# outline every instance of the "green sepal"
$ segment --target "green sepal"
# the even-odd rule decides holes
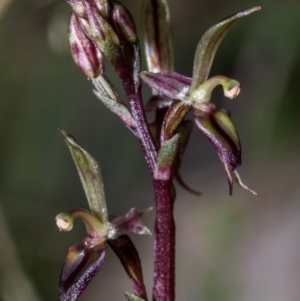
[[[147,60],[148,70],[152,72],[172,72],[174,69],[174,59],[173,42],[171,30],[171,25],[169,8],[166,0],[144,0],[142,8],[142,15],[146,56]]]
[[[155,174],[155,178],[158,179],[164,179],[170,176],[171,170],[177,154],[179,143],[180,134],[177,134],[164,143],[159,151],[158,155],[157,164],[157,168]]]
[[[120,99],[117,92],[114,87],[107,78],[103,76],[100,76],[96,79],[92,81],[96,89],[94,92],[98,99],[99,98],[106,107],[120,118],[126,125],[128,127],[132,130],[136,127],[136,123],[127,107]]]
[[[209,74],[212,63],[216,52],[221,42],[231,27],[241,18],[261,9],[261,8],[257,6],[250,9],[244,10],[240,12],[230,16],[226,18],[219,23],[215,25],[208,29],[202,37],[197,46],[194,60],[193,69],[193,76],[191,88],[190,92],[192,92],[207,79]]]
[[[145,300],[133,294],[126,292],[124,292],[125,296],[128,301],[145,301]]]
[[[182,121],[191,109],[191,106],[179,100],[174,100],[171,105],[168,109],[165,115],[162,127],[161,134],[161,140],[162,144],[166,141],[168,141],[174,134]]]
[[[108,225],[108,216],[103,182],[100,167],[98,162],[86,151],[81,147],[74,137],[65,132],[63,129],[59,129],[62,134],[66,138],[65,141],[69,149],[75,164],[83,186],[88,202],[92,214],[98,217],[100,221],[104,225]]]

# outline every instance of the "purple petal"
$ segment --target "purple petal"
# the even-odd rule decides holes
[[[124,268],[132,283],[134,290],[134,294],[143,299],[147,301],[146,289],[144,283],[141,264],[140,260],[139,255],[133,243],[130,238],[126,235],[123,235],[114,240],[109,240],[108,243],[120,260]]]
[[[157,90],[160,93],[172,99],[178,99],[187,102],[190,95],[188,94],[191,82],[191,79],[178,73],[172,72],[174,73],[154,73],[145,71],[140,73],[141,78],[153,89]]]
[[[63,266],[60,278],[59,289],[59,301],[76,301],[86,288],[93,278],[99,271],[102,267],[105,260],[106,248],[94,249],[87,248],[82,244],[80,245],[74,245],[69,248],[66,259]]]
[[[114,239],[121,235],[130,233],[141,234],[151,234],[151,233],[147,227],[142,224],[141,218],[145,216],[152,208],[140,211],[135,208],[131,208],[126,214],[113,218],[110,222],[111,226],[111,230],[108,235],[108,239]]]

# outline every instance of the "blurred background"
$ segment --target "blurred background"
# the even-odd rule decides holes
[[[191,76],[195,48],[202,34],[211,26],[228,15],[252,6],[261,5],[263,10],[239,21],[227,35],[216,55],[211,75],[223,75],[239,80],[242,85],[241,95],[232,101],[223,97],[221,88],[214,90],[213,98],[217,106],[229,109],[239,131],[243,147],[243,164],[238,170],[245,183],[260,193],[260,197],[256,198],[235,185],[233,196],[229,197],[225,172],[212,146],[194,128],[181,170],[184,179],[192,187],[203,192],[201,197],[193,196],[179,187],[175,210],[177,226],[177,300],[204,301],[300,301],[300,188],[299,184],[300,108],[299,94],[300,62],[300,0],[233,0],[229,2],[218,0],[176,0],[169,3],[173,24],[176,71]],[[36,301],[57,300],[59,274],[68,246],[80,242],[85,234],[83,225],[78,221],[73,231],[66,233],[59,232],[53,219],[59,212],[78,207],[88,208],[86,199],[69,152],[57,128],[61,127],[74,135],[80,142],[101,164],[110,215],[122,214],[131,207],[146,208],[153,205],[153,190],[145,162],[137,141],[115,116],[109,112],[92,93],[92,86],[72,61],[68,51],[66,34],[70,8],[66,1],[46,0],[0,0],[0,260],[0,301]],[[104,267],[81,297],[81,301],[108,300],[113,301],[124,300],[123,291],[131,291],[130,284],[116,257],[109,251]],[[148,290],[151,296],[152,274],[152,238],[134,236],[143,264]],[[140,13],[141,1],[122,1],[132,12],[141,34]],[[121,87],[111,68],[107,67],[107,75]],[[145,221],[152,230],[154,215],[153,211]],[[149,89],[145,88],[145,100],[149,95]]]

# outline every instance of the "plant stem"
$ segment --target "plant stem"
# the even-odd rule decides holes
[[[153,140],[152,136],[151,136],[148,124],[143,106],[141,94],[141,86],[140,82],[135,84],[133,81],[131,73],[128,69],[127,65],[123,60],[119,58],[117,62],[115,61],[113,65],[122,82],[124,88],[130,105],[131,113],[137,124],[136,130],[136,134],[143,151],[145,158],[151,174],[153,176],[156,168],[157,154]]]
[[[175,301],[175,226],[173,214],[172,181],[172,177],[168,179],[155,179],[155,174],[157,162],[157,152],[149,128],[144,109],[141,96],[141,83],[133,81],[131,74],[124,61],[121,59],[113,64],[123,84],[126,94],[128,98],[132,115],[137,123],[136,134],[142,149],[151,174],[153,179],[156,204],[155,238],[154,247],[154,270],[153,301]]]
[[[156,203],[155,239],[154,246],[154,273],[153,296],[153,301],[175,301],[175,226],[173,214],[172,182],[171,178],[169,180],[154,180],[154,187]]]

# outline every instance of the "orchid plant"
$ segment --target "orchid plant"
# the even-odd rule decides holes
[[[228,110],[218,109],[211,101],[211,95],[214,88],[219,85],[223,86],[224,95],[229,98],[235,98],[240,92],[240,82],[221,75],[209,78],[210,68],[219,45],[231,27],[240,19],[260,9],[256,7],[242,11],[226,18],[206,31],[198,43],[194,60],[192,78],[174,72],[174,59],[169,9],[166,0],[144,0],[141,11],[145,45],[145,54],[148,70],[141,72],[141,52],[134,21],[130,13],[120,2],[113,0],[68,0],[72,10],[68,34],[71,55],[85,76],[92,81],[95,94],[109,110],[118,116],[138,140],[143,152],[152,178],[155,196],[154,259],[153,288],[153,301],[175,301],[175,223],[173,213],[175,195],[174,178],[185,188],[193,193],[200,194],[187,186],[182,179],[179,172],[180,164],[188,142],[193,123],[185,118],[189,111],[193,110],[196,127],[214,146],[225,169],[231,195],[234,182],[257,196],[257,193],[244,184],[235,169],[241,164],[241,146],[238,134]],[[60,230],[67,231],[72,230],[74,219],[79,218],[84,222],[88,234],[81,244],[74,245],[69,248],[60,276],[59,301],[76,301],[104,263],[107,244],[116,253],[133,285],[133,293],[124,293],[128,301],[148,301],[138,252],[128,234],[152,234],[142,223],[141,218],[152,209],[140,210],[133,208],[123,215],[117,217],[108,215],[101,172],[98,162],[86,151],[80,145],[73,136],[60,129],[72,156],[82,183],[91,210],[75,209],[56,215],[56,223]],[[106,77],[104,67],[104,57],[113,66],[123,85],[127,101],[121,99],[113,83]],[[152,90],[152,96],[145,105],[141,95],[142,79]],[[148,122],[145,112],[154,112],[154,121]]]

